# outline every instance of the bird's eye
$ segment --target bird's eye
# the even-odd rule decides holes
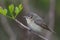
[[[32,17],[33,16],[29,17],[32,18]]]

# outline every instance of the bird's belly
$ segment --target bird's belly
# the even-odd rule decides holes
[[[29,26],[33,31],[40,32],[42,31],[42,28],[38,25],[34,23],[29,23]]]

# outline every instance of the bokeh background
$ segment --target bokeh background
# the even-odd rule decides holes
[[[20,25],[13,20],[2,15],[0,15],[0,40],[26,40],[27,36],[26,38],[27,34],[26,31],[27,33],[26,29],[22,30],[24,29],[19,27],[20,26],[22,25]],[[49,18],[48,18],[50,6],[50,0],[27,0],[29,1],[29,5],[28,5],[31,9],[30,10],[37,13],[39,15],[44,19],[48,26]],[[54,17],[55,18],[54,21],[55,19],[54,24],[54,31],[56,31],[57,35],[56,33],[56,37],[55,40],[60,40],[60,20],[59,22],[60,18],[60,0],[52,0],[55,1],[55,5],[54,14],[55,12]],[[21,1],[23,0],[0,0],[0,6],[4,7],[2,8],[7,8],[8,10],[8,6],[11,4],[15,4],[13,5],[17,6],[21,3],[23,3]],[[24,13],[24,11],[22,11],[21,14],[20,13],[17,17],[17,19],[26,25],[26,21],[25,23],[24,18],[22,18],[22,15],[26,15]],[[39,37],[35,36],[34,37],[35,39],[33,40],[40,40]],[[8,11],[8,13],[9,13],[9,12]]]

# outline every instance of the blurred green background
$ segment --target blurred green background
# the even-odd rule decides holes
[[[43,13],[42,12],[43,16],[41,17],[44,17],[47,13],[48,15],[49,7],[49,0],[29,0],[31,8],[34,10],[32,11],[37,10],[39,11],[40,9]],[[59,22],[60,18],[60,0],[56,0],[55,13],[55,30],[57,33],[57,35],[59,39],[60,40],[60,20]],[[21,2],[21,0],[0,0],[0,6],[4,7],[2,8],[7,8],[8,10],[8,5],[12,4],[12,3],[16,6],[20,4]],[[2,26],[1,21],[0,22],[0,40],[9,40],[9,37]],[[16,22],[14,20],[8,19],[10,24],[11,20],[12,22]],[[16,31],[20,32],[16,29],[14,29],[16,34],[17,32]],[[13,23],[12,25],[14,25]],[[1,20],[1,19],[0,18],[0,20]]]

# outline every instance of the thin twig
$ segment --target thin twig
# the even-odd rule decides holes
[[[26,26],[22,23],[16,19],[15,20],[16,22],[25,28],[29,30],[30,30],[30,28]]]
[[[15,20],[16,22],[25,28],[32,33],[40,37],[45,40],[49,40],[47,38],[43,37],[43,36],[38,34],[32,30],[28,27],[26,26],[22,23],[16,19]]]

